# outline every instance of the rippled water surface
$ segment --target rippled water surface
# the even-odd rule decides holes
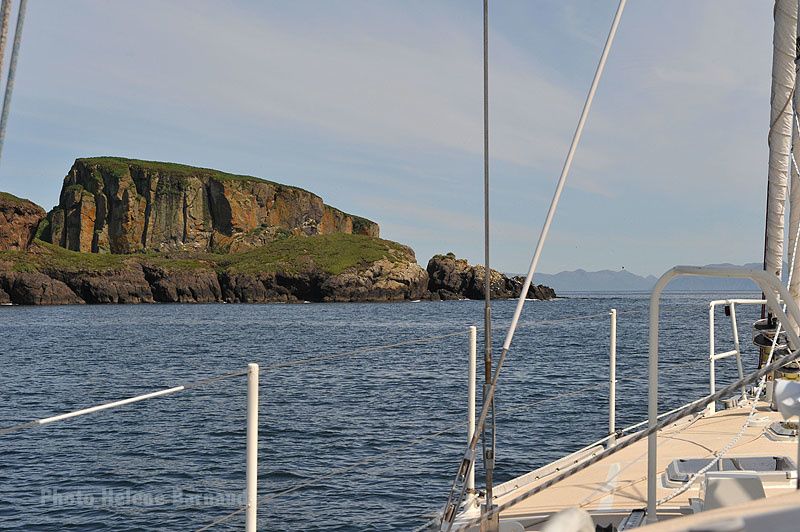
[[[245,368],[248,361],[261,363],[260,491],[266,498],[259,511],[261,530],[407,530],[420,525],[443,503],[463,450],[466,428],[467,325],[481,325],[481,301],[376,304],[234,305],[169,305],[0,308],[0,428],[43,417]],[[0,436],[0,528],[4,530],[195,530],[241,507],[244,495],[246,378],[237,377],[174,395],[15,433]],[[646,411],[647,295],[586,294],[553,301],[528,303],[498,390],[498,479],[502,481],[535,468],[606,435],[609,308],[619,309],[618,376],[618,426],[642,421]],[[723,294],[670,294],[662,309],[662,409],[672,408],[708,392],[708,301]],[[442,335],[460,331],[458,336],[276,369],[277,363]],[[500,344],[515,303],[504,301],[494,303],[496,345]],[[718,364],[717,383],[729,383],[736,374],[731,358]],[[718,349],[730,348],[730,326],[719,311]],[[758,309],[739,310],[743,338],[749,339],[748,327]],[[244,524],[242,513],[211,530],[240,530]],[[409,442],[439,432],[443,433],[408,447]],[[753,348],[746,366],[755,366]],[[556,321],[589,314],[595,317]]]

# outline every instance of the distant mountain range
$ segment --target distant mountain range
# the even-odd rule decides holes
[[[652,275],[644,277],[625,270],[616,271],[604,270],[591,272],[581,269],[571,271],[563,271],[556,274],[536,274],[534,283],[543,284],[552,288],[558,293],[569,292],[626,292],[651,291],[658,278]],[[720,279],[697,277],[682,277],[674,280],[667,287],[667,291],[759,291],[755,284],[748,280],[732,279]],[[751,263],[743,265],[723,264],[706,265],[721,267],[741,267],[755,269],[762,269],[762,263]],[[784,277],[789,269],[784,264]]]

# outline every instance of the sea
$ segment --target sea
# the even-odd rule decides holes
[[[0,307],[0,529],[13,531],[100,530],[132,531],[189,530],[242,530],[245,480],[246,377],[229,377],[171,395],[63,421],[2,434],[2,430],[24,422],[243,370],[252,362],[260,364],[259,530],[411,530],[426,523],[444,504],[466,444],[467,408],[468,326],[479,327],[478,380],[483,380],[483,301],[419,302],[364,304],[164,305]],[[610,309],[618,309],[616,427],[620,428],[645,420],[647,407],[648,294],[570,293],[551,301],[527,301],[501,377],[496,399],[496,482],[501,482],[546,464],[607,435]],[[660,408],[663,412],[709,393],[708,301],[731,297],[760,297],[754,293],[667,293],[661,311]],[[736,307],[747,370],[756,366],[750,331],[761,307]],[[516,303],[496,300],[493,304],[493,345],[498,354]],[[720,306],[717,316],[717,351],[733,349],[731,325]],[[717,388],[737,378],[734,358],[717,362]],[[482,486],[483,468],[478,465],[478,486]]]

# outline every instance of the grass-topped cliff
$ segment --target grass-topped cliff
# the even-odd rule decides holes
[[[78,158],[64,179],[58,205],[48,214],[48,230],[41,233],[43,239],[70,250],[95,253],[127,254],[148,251],[236,252],[261,246],[290,234],[295,235],[358,234],[379,237],[379,226],[374,222],[345,212],[325,204],[320,197],[304,189],[255,177],[174,163],[139,160],[115,157]]]
[[[0,192],[0,202],[5,202],[10,204],[23,205],[27,203],[32,203],[26,199],[20,198],[12,194],[5,192]]]
[[[311,264],[322,272],[333,275],[337,275],[351,268],[362,268],[382,259],[394,263],[414,261],[414,254],[408,247],[391,241],[359,235],[342,234],[336,234],[307,237],[290,237],[272,242],[264,246],[240,253],[217,256],[215,262],[218,268],[223,268],[236,272],[252,273],[262,271],[277,271],[294,272],[299,270],[303,264]]]

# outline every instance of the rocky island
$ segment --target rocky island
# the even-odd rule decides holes
[[[451,254],[435,256],[423,270],[410,247],[380,238],[379,224],[326,205],[319,196],[302,189],[257,178],[184,165],[108,157],[77,159],[65,177],[58,205],[48,213],[30,201],[0,192],[0,303],[41,304],[206,302],[391,301],[426,299],[482,298],[484,267],[470,265]],[[517,297],[521,289],[522,282],[491,270],[492,298]],[[556,296],[547,287],[532,287],[527,295],[545,300]]]
[[[458,259],[452,252],[445,255],[437,255],[431,258],[427,265],[429,298],[433,300],[478,299],[485,299],[485,267],[481,265],[471,265],[464,259]],[[492,269],[490,275],[490,296],[494,299],[501,299],[518,298],[522,290],[525,278],[521,276],[508,276]],[[532,284],[529,288],[526,298],[531,299],[547,300],[556,298],[555,291],[550,287]]]

